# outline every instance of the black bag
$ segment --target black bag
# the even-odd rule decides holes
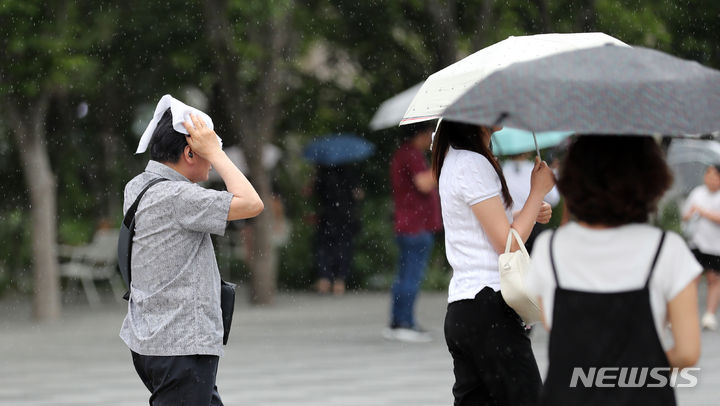
[[[131,264],[132,242],[135,231],[135,214],[140,201],[142,197],[149,188],[157,183],[168,180],[169,179],[159,178],[150,182],[140,193],[133,204],[126,213],[120,228],[118,243],[118,262],[119,270],[128,290],[122,298],[129,301],[131,277]],[[221,298],[220,302],[222,314],[223,328],[223,345],[227,344],[233,316],[235,299],[235,291],[236,285],[221,279]]]
[[[236,285],[221,279],[221,298],[220,302],[222,313],[223,328],[224,332],[223,337],[223,345],[227,345],[229,335],[233,316],[235,300],[235,293]]]

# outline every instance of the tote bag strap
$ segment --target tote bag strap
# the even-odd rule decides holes
[[[516,230],[511,227],[506,242],[505,253],[509,253],[511,248],[512,242],[513,236],[517,242],[520,249],[524,255],[529,257],[529,254],[519,234]]]

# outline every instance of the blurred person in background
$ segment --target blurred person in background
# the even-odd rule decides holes
[[[548,356],[549,366],[541,398],[543,405],[622,404],[676,404],[672,385],[656,385],[653,368],[664,368],[660,373],[670,382],[670,367],[687,368],[697,362],[700,351],[696,278],[702,270],[680,235],[657,228],[647,223],[659,200],[673,180],[657,143],[650,137],[581,135],[575,139],[561,165],[558,187],[574,220],[555,231],[546,231],[537,238],[527,282],[528,290],[539,297],[545,325],[550,331]],[[610,387],[599,389],[594,383],[571,385],[578,366],[588,375],[590,368],[635,368],[636,377],[629,378],[640,385],[617,385],[619,380],[608,379]],[[668,321],[671,325],[672,345],[662,341]]]
[[[526,327],[519,315],[506,304],[500,292],[499,254],[503,252],[511,228],[517,231],[523,240],[527,240],[536,222],[547,223],[552,215],[551,207],[542,200],[554,185],[554,176],[550,168],[537,158],[531,177],[530,193],[522,209],[514,216],[511,210],[513,202],[500,165],[490,149],[491,134],[499,129],[448,121],[443,121],[436,133],[432,148],[433,175],[438,179],[447,259],[453,271],[448,293],[448,303],[444,329],[447,346],[453,359],[455,382],[452,389],[456,406],[488,404],[507,405],[533,405],[537,403],[542,383]],[[515,251],[518,243],[513,243]]]
[[[706,309],[701,319],[701,324],[704,329],[717,330],[718,322],[715,315],[720,301],[720,164],[707,166],[704,176],[704,183],[693,189],[685,202],[683,209],[683,220],[692,223],[690,235],[690,244],[693,253],[705,270],[705,275],[708,283],[707,292]]]
[[[357,208],[359,201],[364,198],[364,192],[359,186],[358,170],[351,163],[342,165],[317,165],[316,170],[314,188],[319,204],[317,222],[317,230],[315,244],[315,260],[318,277],[315,287],[317,292],[321,294],[331,293],[337,296],[344,295],[346,287],[346,282],[352,266],[354,238],[360,230],[360,223],[357,217]]]
[[[431,340],[431,336],[416,323],[414,312],[415,304],[432,250],[433,242],[433,233],[441,230],[442,226],[437,185],[427,161],[426,154],[430,146],[436,121],[429,121],[413,125],[405,130],[408,135],[392,157],[390,169],[394,207],[394,228],[399,254],[396,277],[391,290],[391,315],[390,326],[382,333],[386,338],[412,342],[425,342]]]
[[[528,159],[533,155],[529,152],[510,156],[502,163],[502,168],[513,203],[512,211],[514,216],[523,208],[530,192],[530,182],[532,171],[534,168],[534,162]],[[525,243],[526,249],[531,253],[535,238],[547,227],[541,224],[536,224],[533,228],[533,230]],[[560,203],[560,194],[554,186],[549,193],[544,197],[544,201],[554,208]]]

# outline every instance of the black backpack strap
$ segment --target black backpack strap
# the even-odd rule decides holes
[[[161,178],[157,178],[148,183],[144,188],[139,194],[134,202],[130,207],[126,213],[124,217],[123,222],[126,227],[130,228],[140,201],[143,196],[147,191],[151,187],[156,184],[160,182],[166,181],[169,179]]]
[[[123,279],[127,283],[128,290],[123,297],[125,300],[129,300],[129,291],[132,278],[131,266],[132,242],[135,230],[135,215],[141,199],[150,187],[160,182],[166,181],[169,179],[161,178],[157,178],[148,183],[139,194],[131,206],[125,214],[120,230],[120,234],[118,242],[118,268]]]
[[[557,274],[556,267],[553,250],[553,244],[556,233],[556,230],[554,230],[551,235],[549,243],[549,254],[550,258],[551,266],[555,280],[556,286],[559,287],[559,280]]]
[[[657,262],[660,253],[666,236],[666,232],[664,231],[663,230],[658,247],[651,265],[645,285],[646,289],[649,286],[651,278]]]

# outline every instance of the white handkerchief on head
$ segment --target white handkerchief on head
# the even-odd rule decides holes
[[[160,99],[156,108],[152,119],[142,135],[135,154],[142,153],[146,151],[159,121],[168,108],[171,110],[173,129],[183,134],[189,134],[183,125],[183,121],[191,121],[189,115],[192,114],[197,116],[204,121],[208,128],[214,130],[214,125],[209,115],[193,107],[189,106],[167,94]],[[218,140],[222,148],[222,140],[218,135]]]

